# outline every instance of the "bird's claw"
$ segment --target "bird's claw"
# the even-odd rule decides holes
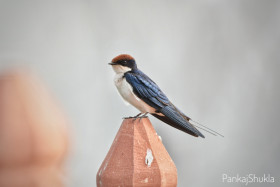
[[[130,116],[128,117],[124,117],[121,119],[130,119],[135,117]]]
[[[147,116],[148,112],[145,113],[141,116],[139,118],[139,122],[141,122],[142,118],[147,118]]]
[[[133,122],[137,119],[139,119],[140,123],[142,119],[143,118],[147,118],[148,116],[147,117],[148,112],[144,113],[145,114],[141,113],[140,113],[135,116],[131,117],[133,116],[125,117],[122,118],[124,119],[129,119],[133,118]]]

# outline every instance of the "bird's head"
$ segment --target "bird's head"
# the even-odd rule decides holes
[[[112,59],[111,63],[109,63],[110,66],[111,64],[113,68],[116,73],[124,73],[133,70],[137,69],[137,66],[134,58],[131,56],[127,54],[121,54]]]

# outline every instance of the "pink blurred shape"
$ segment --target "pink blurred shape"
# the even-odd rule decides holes
[[[3,73],[0,79],[0,187],[35,187],[39,186],[54,187],[59,187],[64,186],[62,178],[63,174],[63,164],[67,151],[68,144],[67,121],[65,117],[53,99],[41,83],[28,72],[16,71]]]

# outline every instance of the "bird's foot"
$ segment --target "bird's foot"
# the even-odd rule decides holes
[[[122,118],[124,119],[129,119],[133,118],[133,122],[137,119],[139,119],[140,122],[142,119],[143,118],[147,118],[148,116],[147,117],[148,112],[145,113],[143,114],[144,113],[140,113],[135,116],[131,117],[133,116],[125,117]]]
[[[123,119],[129,119],[134,118],[133,121],[139,117],[142,113],[140,113],[135,116],[123,117]]]
[[[130,119],[135,117],[130,116],[128,117],[124,117],[121,119]]]
[[[139,119],[139,115],[140,117],[142,113],[141,113],[137,114],[137,115],[132,118],[134,118],[133,121],[134,122],[138,117]]]
[[[147,118],[147,116],[148,112],[144,113],[143,115],[139,117],[139,121],[140,123],[143,118]]]
[[[135,116],[132,118],[139,118],[137,117],[141,116],[142,113],[140,113]]]

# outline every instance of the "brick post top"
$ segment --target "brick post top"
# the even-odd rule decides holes
[[[140,187],[149,186],[164,186],[173,187],[177,186],[177,170],[175,165],[165,148],[153,127],[148,118],[145,118],[140,121],[139,119],[134,120],[133,119],[125,119],[122,124],[108,153],[97,173],[96,180],[98,187],[125,186],[142,186]]]

